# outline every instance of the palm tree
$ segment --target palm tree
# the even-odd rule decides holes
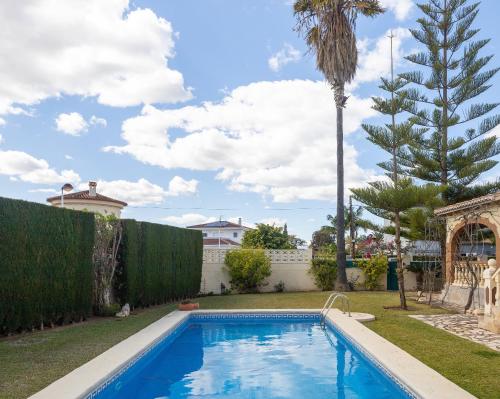
[[[344,207],[344,229],[350,229],[351,248],[351,256],[354,260],[355,254],[355,244],[357,240],[358,236],[358,231],[361,229],[365,231],[370,230],[376,232],[380,230],[379,226],[369,220],[363,218],[363,207],[358,207],[351,213],[348,207]],[[330,222],[331,226],[324,226],[330,228],[333,234],[337,234],[337,216],[335,216],[328,214],[326,218]],[[352,218],[352,224],[351,221],[351,216]]]
[[[357,65],[357,52],[355,32],[356,19],[359,14],[372,17],[384,12],[378,0],[296,0],[294,4],[294,11],[297,21],[296,29],[303,35],[309,48],[316,56],[316,65],[318,70],[322,72],[333,91],[336,111],[337,171],[337,259],[337,274],[336,289],[344,291],[349,289],[345,268],[346,264],[345,239],[344,196],[343,138],[343,109],[346,104],[345,85],[353,80]]]

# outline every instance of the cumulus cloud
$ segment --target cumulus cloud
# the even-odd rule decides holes
[[[162,219],[164,221],[170,224],[183,227],[188,226],[206,223],[215,221],[218,219],[214,217],[209,217],[201,214],[193,213],[189,213],[178,216],[168,216]]]
[[[358,86],[361,83],[376,81],[382,76],[388,76],[390,73],[390,57],[391,53],[390,48],[390,37],[391,31],[393,35],[393,46],[394,64],[397,68],[403,59],[404,53],[403,46],[403,42],[411,36],[409,30],[404,28],[397,28],[392,30],[388,30],[384,35],[376,39],[362,39],[358,41],[358,48],[359,52],[358,59],[358,67],[355,79],[350,86],[351,89]]]
[[[107,127],[107,123],[106,119],[98,117],[94,115],[92,115],[89,121],[90,124],[93,125],[99,125],[103,127]]]
[[[82,115],[76,112],[72,112],[70,113],[63,113],[59,114],[55,121],[56,123],[56,129],[61,132],[69,135],[78,136],[87,131],[88,125]]]
[[[48,162],[43,159],[38,159],[25,152],[7,150],[9,151],[0,151],[0,175],[6,175],[15,180],[21,180],[27,182],[41,184],[50,184],[71,182],[76,183],[80,181],[79,175],[72,170],[63,170],[59,172],[49,166]]]
[[[147,103],[174,103],[192,98],[191,90],[185,87],[182,74],[168,66],[168,62],[174,55],[174,31],[170,22],[156,15],[152,10],[141,8],[130,10],[128,0],[82,0],[64,1],[44,0],[0,1],[0,63],[0,75],[2,82],[0,89],[0,114],[26,112],[24,107],[33,105],[49,97],[65,95],[95,96],[100,104],[122,107]]]
[[[124,201],[133,206],[143,206],[151,204],[159,204],[163,202],[166,197],[184,195],[191,195],[197,192],[198,181],[194,180],[185,180],[178,176],[176,176],[170,181],[168,190],[143,178],[138,179],[137,181],[117,180],[110,181],[98,180],[97,191],[104,195]],[[78,188],[84,190],[88,189],[87,183],[82,183]]]
[[[287,43],[285,43],[282,49],[277,52],[271,56],[268,60],[268,66],[272,71],[277,72],[281,69],[288,64],[292,62],[298,62],[301,57],[300,51],[296,49],[291,45]]]
[[[287,221],[288,220],[284,219],[275,217],[271,217],[269,218],[265,218],[260,220],[258,223],[261,223],[269,225],[274,225],[282,228]]]
[[[64,157],[66,158],[64,159],[71,160],[74,158],[70,155],[65,155]]]
[[[382,6],[393,12],[395,15],[397,20],[405,20],[409,15],[413,8],[414,4],[413,0],[381,0]]]
[[[232,191],[253,192],[271,196],[275,201],[286,202],[302,199],[334,199],[336,190],[336,161],[335,116],[332,92],[324,82],[304,80],[285,81],[259,82],[236,88],[220,102],[207,102],[199,106],[189,106],[176,109],[161,110],[151,106],[145,106],[139,116],[128,119],[123,123],[121,136],[125,141],[124,145],[105,147],[105,151],[131,155],[143,163],[168,168],[185,168],[193,170],[216,171],[218,179],[226,183]],[[371,108],[371,100],[350,96],[344,118],[345,132],[347,136],[357,130],[363,120],[376,114]],[[346,186],[356,186],[373,179],[373,172],[362,169],[357,163],[357,152],[354,146],[345,143]],[[172,129],[176,129],[175,138],[171,134]],[[179,130],[185,132],[179,136]]]

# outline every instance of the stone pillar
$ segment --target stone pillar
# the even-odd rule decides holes
[[[479,318],[479,327],[496,333],[500,333],[500,294],[499,296],[500,288],[500,269],[496,267],[496,260],[490,259],[488,262],[488,268],[483,272],[485,301],[484,312],[484,316]]]

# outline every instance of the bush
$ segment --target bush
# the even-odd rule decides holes
[[[123,230],[122,245],[119,258],[120,264],[119,276],[116,286],[121,303],[129,303],[132,307],[139,306],[146,306],[164,303],[176,299],[196,296],[200,289],[202,261],[203,256],[202,239],[202,233],[198,231],[132,220],[122,220]]]
[[[382,275],[387,272],[388,264],[388,260],[386,256],[381,254],[379,254],[367,259],[361,259],[356,261],[358,267],[363,271],[365,278],[365,287],[370,290],[376,290],[379,286],[379,280]]]
[[[274,285],[274,288],[275,292],[280,293],[284,292],[285,290],[285,285],[284,281],[280,280],[277,284]]]
[[[94,241],[94,214],[58,208],[19,200],[0,198],[0,333],[6,333],[84,319],[92,313],[92,253]]]
[[[317,287],[324,291],[333,290],[336,278],[337,270],[336,261],[332,259],[328,258],[313,258],[308,273],[312,275],[314,279],[315,283]]]
[[[231,287],[240,292],[256,292],[258,288],[264,284],[264,280],[271,275],[271,264],[270,260],[266,255],[264,250],[252,249],[241,249],[237,250],[232,250],[227,252],[225,258],[225,264],[231,278]]]

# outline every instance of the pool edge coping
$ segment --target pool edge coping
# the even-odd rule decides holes
[[[134,334],[62,377],[27,399],[52,399],[56,397],[71,399],[83,399],[94,393],[99,387],[107,385],[113,378],[131,365],[157,343],[173,332],[193,314],[261,314],[265,313],[290,314],[319,313],[320,309],[202,309],[191,311],[173,311]],[[368,328],[361,323],[349,317],[336,309],[332,309],[328,316],[328,320],[353,345],[380,368],[398,381],[418,398],[427,399],[471,399],[475,397],[405,351]]]

